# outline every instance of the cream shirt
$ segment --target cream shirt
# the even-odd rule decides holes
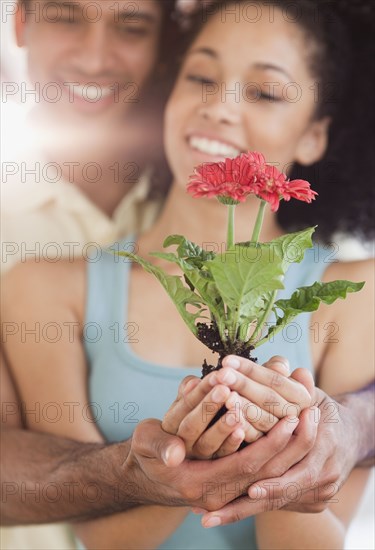
[[[1,216],[1,274],[10,269],[15,263],[32,258],[41,260],[56,261],[64,257],[72,259],[85,257],[90,246],[105,246],[123,237],[130,232],[141,232],[151,225],[160,209],[160,201],[147,201],[149,186],[149,177],[145,174],[126,195],[116,209],[111,219],[98,208],[77,188],[72,183],[62,180],[55,183],[42,181],[38,183],[32,182],[7,182],[2,185]],[[35,160],[32,166],[36,165]]]
[[[34,174],[26,174],[26,171],[36,167],[38,175],[42,175],[46,165],[43,161],[37,161],[35,155],[32,161],[27,160],[17,163],[18,168],[8,165],[7,170],[12,171],[17,169],[17,173],[3,178],[1,193],[1,271],[2,275],[18,262],[37,257],[42,260],[57,261],[64,257],[77,258],[85,257],[89,246],[106,246],[130,233],[143,231],[151,225],[160,210],[161,201],[148,201],[149,179],[147,174],[143,176],[126,195],[116,209],[111,219],[99,209],[78,189],[72,183],[61,180],[55,183],[44,181],[36,182]],[[0,546],[5,550],[62,550],[75,548],[73,537],[69,528],[61,524],[54,525],[2,528]]]

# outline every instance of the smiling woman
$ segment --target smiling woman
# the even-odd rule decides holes
[[[186,38],[188,44],[198,34],[203,24],[215,15],[220,18],[222,27],[236,22],[236,29],[245,28],[252,39],[251,50],[260,53],[259,60],[253,59],[241,81],[226,85],[217,69],[218,62],[213,52],[206,49],[194,63],[201,73],[191,77],[202,90],[202,96],[206,104],[211,97],[220,97],[222,102],[246,102],[254,126],[258,123],[254,118],[262,105],[264,115],[290,111],[308,98],[313,101],[314,107],[312,114],[316,129],[329,125],[329,138],[325,154],[320,158],[313,160],[316,133],[305,138],[306,153],[313,161],[296,158],[295,164],[282,162],[278,168],[290,172],[291,179],[298,178],[313,182],[320,198],[311,206],[284,204],[277,217],[283,228],[293,230],[309,225],[318,224],[317,235],[329,243],[337,230],[371,240],[375,235],[369,198],[373,196],[372,175],[373,171],[372,151],[375,145],[373,132],[374,122],[371,89],[364,84],[364,76],[374,79],[373,55],[374,47],[368,37],[374,34],[374,4],[366,0],[323,2],[308,0],[293,2],[274,0],[269,2],[217,1],[203,6],[201,11],[192,16]],[[296,36],[307,59],[309,72],[307,87],[291,69],[294,57],[279,42],[275,12],[279,8],[283,22],[293,31],[298,23],[300,37]],[[273,44],[267,55],[263,48],[264,32],[257,25],[269,22],[269,31]],[[237,46],[238,58],[244,59],[245,49],[238,39]],[[332,203],[336,205],[339,216],[331,216]],[[288,142],[288,127],[283,125],[284,141]],[[190,56],[200,53],[190,51],[187,60],[192,67],[193,60]],[[277,156],[271,155],[269,160],[280,162]],[[353,186],[352,181],[361,181],[360,186]]]

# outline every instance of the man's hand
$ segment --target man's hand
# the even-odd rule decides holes
[[[217,510],[239,496],[244,494],[249,486],[262,478],[259,473],[275,454],[282,452],[290,441],[299,421],[290,422],[284,417],[269,433],[241,451],[219,459],[201,461],[185,459],[185,445],[179,437],[164,432],[160,421],[152,419],[143,421],[136,427],[131,442],[130,449],[121,469],[115,471],[117,479],[131,480],[135,489],[133,503],[149,503],[166,505],[191,506],[212,510]],[[128,498],[125,492],[124,498]]]
[[[249,487],[248,496],[239,498],[215,513],[205,514],[202,519],[203,525],[210,526],[210,521],[217,525],[231,523],[263,511],[278,509],[310,513],[319,512],[327,508],[331,500],[341,487],[358,461],[358,418],[349,408],[328,396],[324,392],[316,388],[315,399],[318,409],[303,412],[300,417],[300,422],[289,445],[280,453],[268,462],[259,474],[264,476],[263,480]],[[316,439],[313,437],[314,423],[317,428]]]

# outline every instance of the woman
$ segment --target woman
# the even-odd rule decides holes
[[[102,260],[93,257],[87,266],[80,262],[16,269],[9,287],[5,319],[24,322],[26,327],[38,323],[44,337],[43,345],[36,346],[28,336],[22,346],[9,341],[7,353],[25,405],[40,402],[42,413],[38,419],[26,417],[29,423],[38,429],[90,441],[123,439],[132,434],[136,421],[149,416],[160,417],[165,414],[183,376],[197,372],[187,365],[200,365],[206,349],[190,335],[160,286],[139,268],[103,256]],[[194,166],[205,161],[214,161],[248,150],[261,151],[269,161],[284,167],[297,163],[301,166],[314,165],[325,155],[331,118],[314,99],[315,82],[326,76],[315,73],[331,51],[313,23],[312,2],[299,2],[304,16],[293,22],[288,20],[277,2],[271,20],[267,11],[255,22],[249,23],[248,17],[224,17],[220,11],[208,18],[189,49],[166,110],[165,145],[173,176],[173,183],[163,212],[152,229],[137,239],[136,245],[141,255],[160,249],[166,234],[181,233],[196,242],[220,243],[225,241],[226,210],[216,201],[191,199],[184,189]],[[367,477],[366,472],[354,472],[330,509],[318,515],[277,512],[261,514],[254,519],[212,530],[201,529],[198,518],[181,508],[141,507],[120,515],[77,526],[77,534],[87,547],[100,548],[342,548],[347,526]],[[275,341],[275,348],[263,346],[259,359],[263,360],[275,351],[287,356],[293,366],[301,365],[313,369],[318,385],[328,392],[338,393],[358,388],[371,380],[370,362],[372,333],[366,307],[371,297],[371,266],[366,262],[328,264],[307,256],[298,273],[286,281],[286,293],[293,285],[316,280],[348,279],[369,281],[362,292],[328,308],[323,307],[305,320],[300,343]],[[213,436],[217,452],[235,451],[243,438],[250,440],[271,427],[245,425],[241,421]],[[203,413],[205,401],[215,402],[218,407],[230,400],[241,403],[242,397],[220,385],[212,389],[206,379],[185,388],[184,396],[201,391],[198,401]],[[237,211],[237,241],[248,240],[249,220],[255,218],[257,203],[250,200]],[[273,213],[267,212],[261,240],[271,240],[284,232]],[[317,338],[307,327],[323,327],[332,322],[339,328],[339,344],[325,336]],[[301,93],[298,101],[291,101],[285,91],[292,81]],[[52,418],[51,406],[63,403],[66,408]],[[165,417],[165,426],[176,432],[183,422],[183,414],[174,427],[167,426],[170,414]],[[89,366],[88,372],[78,332],[84,338]],[[350,369],[353,349],[361,369]],[[32,368],[32,377],[21,371],[26,363]],[[191,456],[199,455],[199,446],[191,445]],[[217,388],[222,392],[216,401],[212,392]],[[174,267],[162,265],[171,274],[175,274]],[[121,246],[130,247],[133,239],[127,239]],[[237,7],[233,2],[224,2],[223,7]],[[193,418],[194,434],[199,420]],[[85,403],[92,401],[91,414]],[[270,92],[269,82],[273,84],[274,96]]]

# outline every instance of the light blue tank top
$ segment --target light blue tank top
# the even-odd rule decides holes
[[[96,256],[88,265],[88,287],[84,333],[84,343],[89,365],[89,393],[94,417],[104,437],[111,443],[130,438],[137,423],[146,418],[162,418],[175,398],[181,380],[188,375],[200,376],[200,367],[168,367],[143,360],[132,351],[131,342],[141,336],[136,325],[132,323],[127,314],[129,278],[131,261],[103,252],[100,258]],[[160,548],[167,550],[211,550],[256,550],[255,530],[253,517],[234,524],[208,529],[201,528],[200,517],[191,513],[175,532]],[[289,327],[275,336],[273,340],[254,350],[260,364],[273,355],[279,354],[289,358],[291,368],[304,367],[312,371],[310,347],[310,314],[305,313],[300,315]],[[284,282],[285,289],[280,292],[278,297],[288,298],[297,287],[309,285],[321,278],[323,271],[329,266],[329,256],[323,247],[317,245],[312,249],[307,251],[301,264],[291,264]],[[122,249],[130,250],[132,238],[117,244]],[[211,352],[207,349],[207,360],[212,359]],[[158,318],[155,311],[155,323]]]

